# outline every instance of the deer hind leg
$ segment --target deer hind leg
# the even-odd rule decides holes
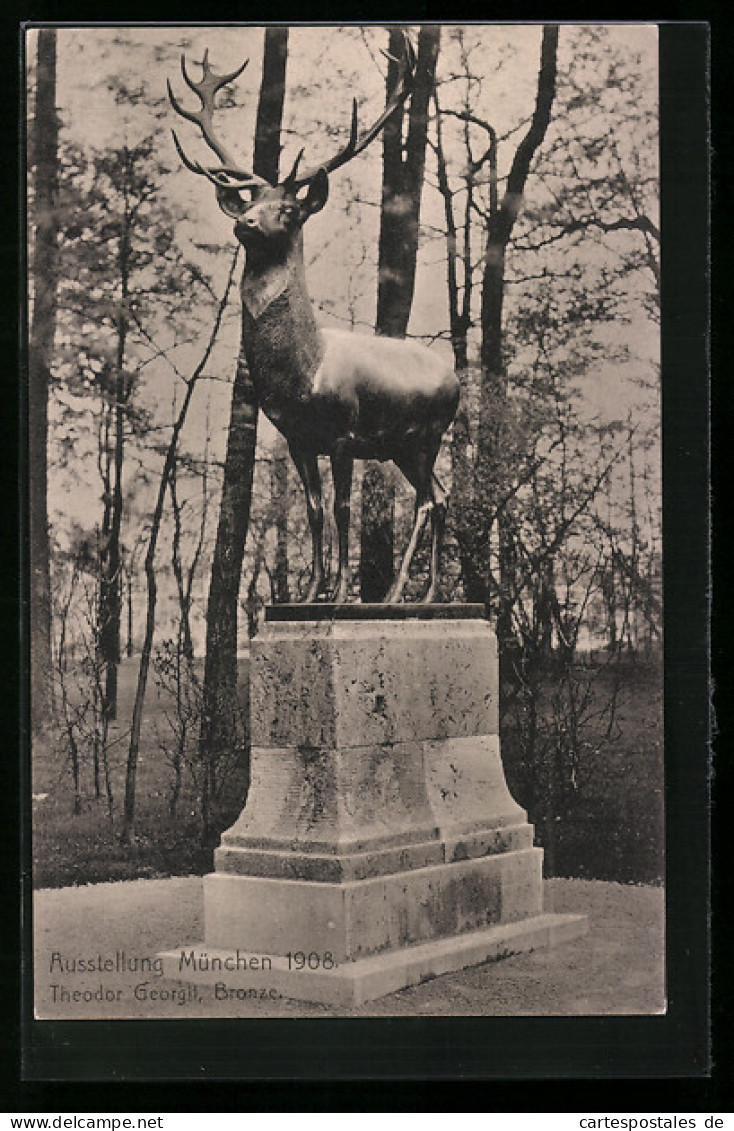
[[[431,531],[432,535],[429,574],[429,586],[422,603],[434,603],[436,596],[439,576],[440,560],[445,522],[449,499],[449,495],[433,471],[431,477],[431,495],[433,505],[431,511]]]
[[[351,511],[350,507],[353,467],[353,458],[340,448],[331,457],[332,474],[334,485],[334,514],[338,537],[338,570],[336,582],[331,601],[338,604],[345,603],[348,598],[351,579],[349,560],[349,535]]]
[[[416,490],[416,498],[413,529],[398,574],[385,599],[385,603],[396,603],[401,601],[404,589],[409,577],[410,566],[429,517],[433,515],[434,505],[432,490],[432,473],[435,456],[424,450],[413,453],[407,453],[394,457],[394,461]]]
[[[308,520],[312,542],[312,571],[310,583],[301,603],[310,603],[314,601],[323,587],[325,577],[323,559],[323,528],[324,520],[320,474],[316,454],[305,452],[293,445],[289,444],[292,457],[304,488]]]

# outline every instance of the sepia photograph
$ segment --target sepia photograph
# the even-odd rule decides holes
[[[664,1016],[667,1011],[661,353],[659,31],[655,24],[469,24],[61,25],[25,29],[30,663],[29,857],[32,863],[32,996],[37,1021]]]

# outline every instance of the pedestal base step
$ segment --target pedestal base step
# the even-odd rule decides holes
[[[187,945],[162,954],[164,976],[173,980],[213,986],[218,999],[235,1001],[264,996],[269,1000],[284,997],[334,1006],[353,1007],[444,974],[540,948],[554,946],[586,934],[588,927],[586,915],[543,914],[538,916],[384,953],[335,966],[330,969],[308,969],[308,955],[297,957],[307,965],[298,970],[296,956],[251,956],[235,950],[210,948],[201,943]]]

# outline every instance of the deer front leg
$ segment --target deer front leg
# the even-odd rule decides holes
[[[338,574],[331,601],[338,604],[345,603],[348,599],[351,578],[349,560],[350,505],[353,469],[353,458],[342,449],[338,449],[331,457],[332,472],[334,487],[334,514],[338,537]]]
[[[316,455],[289,444],[290,451],[295,465],[304,487],[308,519],[312,542],[312,573],[310,583],[301,603],[310,603],[314,601],[323,587],[325,577],[323,559],[323,524],[324,520],[320,477]]]

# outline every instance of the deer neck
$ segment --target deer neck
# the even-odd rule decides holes
[[[285,383],[301,390],[318,367],[323,355],[322,336],[315,319],[306,283],[301,234],[299,232],[291,246],[280,256],[257,256],[249,251],[242,282],[243,324],[243,345],[257,384],[265,382],[281,386]]]
[[[314,376],[323,358],[324,348],[322,335],[316,323],[306,283],[301,233],[281,256],[257,256],[249,252],[242,280],[243,348],[260,407],[286,437],[299,426],[302,404],[311,392]]]
[[[279,255],[257,253],[251,250],[247,252],[246,264],[242,280],[242,300],[247,314],[253,322],[257,322],[273,301],[286,291],[291,292],[298,277],[298,257],[295,247]]]

